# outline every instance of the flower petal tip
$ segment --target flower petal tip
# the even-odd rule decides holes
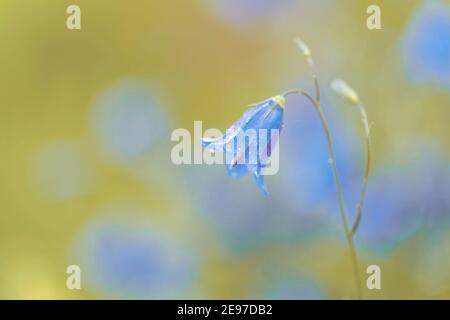
[[[264,182],[263,174],[262,176],[259,172],[254,172],[253,174],[256,182],[258,186],[260,191],[261,191],[264,196],[267,196],[268,194],[267,188]]]

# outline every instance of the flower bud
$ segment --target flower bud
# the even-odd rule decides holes
[[[359,98],[357,94],[354,89],[347,84],[344,80],[340,79],[334,79],[331,84],[331,88],[337,95],[351,103],[355,105],[359,103]]]

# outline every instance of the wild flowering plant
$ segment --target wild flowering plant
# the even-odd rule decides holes
[[[337,171],[335,155],[329,126],[321,105],[321,93],[318,79],[315,72],[315,68],[310,48],[300,39],[296,37],[295,43],[305,58],[310,68],[315,89],[314,95],[304,90],[296,88],[288,90],[281,94],[274,96],[254,105],[243,114],[241,118],[230,127],[223,136],[213,139],[206,138],[202,140],[203,146],[211,150],[224,152],[226,156],[225,166],[229,175],[233,177],[240,177],[252,172],[258,186],[264,195],[268,193],[263,178],[263,172],[278,141],[278,135],[283,127],[283,117],[287,97],[296,94],[303,96],[310,101],[319,116],[322,125],[325,132],[329,155],[329,161],[334,177],[340,214],[346,237],[353,269],[356,287],[357,297],[361,299],[363,295],[362,285],[359,273],[359,266],[353,239],[360,223],[370,171],[371,157],[370,134],[370,127],[366,111],[357,94],[344,80],[336,79],[331,84],[331,89],[339,96],[351,104],[357,107],[360,113],[365,132],[366,144],[366,159],[363,183],[361,187],[360,197],[354,222],[350,225],[344,202],[343,192]],[[250,130],[262,130],[263,134],[251,135],[243,141],[238,137]],[[274,130],[276,134],[270,134]]]

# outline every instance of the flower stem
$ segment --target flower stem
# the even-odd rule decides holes
[[[336,164],[335,157],[330,134],[329,127],[328,123],[325,117],[321,108],[320,104],[317,103],[314,105],[319,115],[326,134],[328,149],[330,157],[330,162],[332,169],[337,192],[338,197],[339,209],[341,218],[346,236],[348,246],[350,254],[352,265],[355,280],[357,295],[357,299],[363,299],[362,286],[359,270],[359,266],[356,251],[354,247],[352,231],[349,228],[347,216],[345,209],[343,197],[343,193],[340,181],[338,177]]]
[[[361,114],[361,116],[364,127],[366,139],[366,159],[364,175],[363,182],[361,189],[360,199],[357,206],[357,213],[352,228],[351,232],[353,237],[356,233],[361,219],[363,206],[365,197],[370,173],[371,165],[371,152],[370,131],[370,127],[368,122],[368,118],[363,104],[359,103],[358,108]]]
[[[318,113],[320,117],[322,125],[325,131],[329,155],[330,163],[332,170],[338,198],[339,210],[345,233],[349,250],[352,265],[356,288],[357,298],[359,299],[363,299],[362,285],[359,270],[359,266],[356,251],[354,247],[352,232],[349,225],[344,203],[342,187],[337,172],[336,161],[328,123],[321,107],[320,101],[316,99],[309,93],[300,89],[292,89],[283,93],[283,96],[287,96],[293,94],[297,94],[305,96],[309,100],[310,100]],[[317,98],[321,96],[316,93]],[[317,84],[315,88],[318,88]]]
[[[353,241],[353,235],[352,231],[354,226],[350,229],[344,203],[342,187],[338,176],[335,157],[328,123],[321,107],[321,96],[319,83],[315,68],[314,62],[311,55],[311,51],[305,43],[299,38],[295,38],[294,41],[295,42],[305,58],[311,72],[313,81],[315,88],[315,98],[307,92],[299,89],[294,89],[287,91],[282,95],[286,96],[292,94],[299,94],[305,96],[313,105],[320,116],[321,122],[325,131],[329,154],[329,161],[332,168],[337,194],[340,214],[346,237],[350,255],[355,281],[357,296],[358,299],[363,299],[363,293],[361,280],[359,272],[359,265]],[[367,135],[368,137],[369,129],[367,122],[367,116],[364,109],[361,104],[360,110],[363,117],[363,121],[365,125]],[[361,199],[364,199],[367,182],[364,182]],[[361,216],[362,208],[362,201],[360,201],[361,207],[359,217]]]

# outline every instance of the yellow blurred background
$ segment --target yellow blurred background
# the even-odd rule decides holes
[[[373,125],[373,172],[369,185],[367,206],[356,241],[365,278],[365,267],[374,263],[382,269],[382,290],[365,290],[366,298],[450,298],[450,128],[450,1],[380,0],[382,30],[369,30],[366,26],[368,0],[268,0],[124,1],[0,0],[0,82],[1,86],[0,145],[0,299],[172,298],[294,298],[343,299],[354,298],[354,287],[344,236],[335,207],[336,200],[328,166],[318,163],[327,159],[323,133],[308,123],[320,121],[292,104],[308,107],[298,98],[289,99],[286,111],[286,138],[280,142],[282,160],[279,175],[267,177],[269,197],[262,196],[248,176],[237,181],[227,176],[224,169],[204,165],[176,166],[170,161],[171,132],[178,127],[193,130],[193,120],[202,120],[205,128],[225,128],[238,119],[248,104],[262,100],[298,85],[312,89],[308,67],[291,40],[300,35],[312,50],[322,87],[325,113],[329,115],[338,145],[338,160],[350,166],[340,169],[344,177],[348,206],[352,210],[362,176],[364,153],[361,124],[357,112],[333,96],[328,83],[337,76],[346,79],[357,91],[366,106]],[[67,290],[68,265],[80,265],[82,272],[82,290]],[[81,30],[66,29],[67,7],[73,3],[81,8]]]

